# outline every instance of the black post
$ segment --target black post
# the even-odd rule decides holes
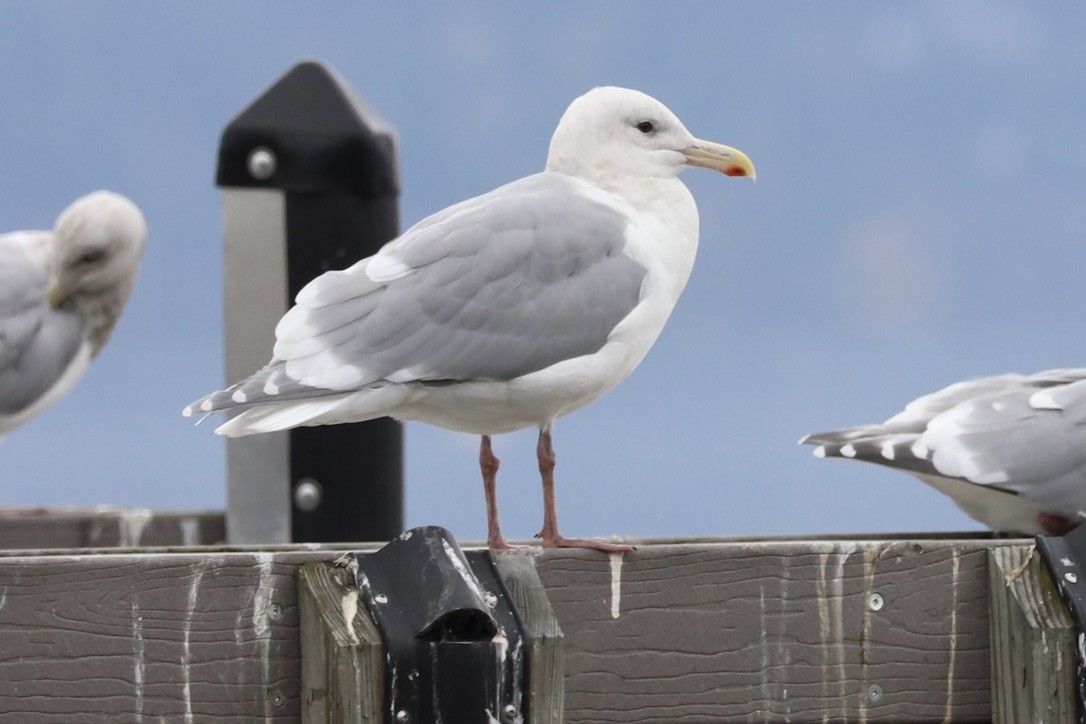
[[[224,262],[226,282],[227,374],[229,383],[256,370],[270,357],[274,324],[307,281],[330,269],[342,269],[372,254],[398,234],[398,171],[395,136],[390,126],[336,74],[317,62],[300,62],[229,123],[221,138],[216,182],[224,191]],[[283,537],[287,520],[292,541],[355,541],[391,539],[403,530],[402,429],[398,422],[385,418],[369,422],[299,429],[253,442],[246,438],[229,441],[229,524],[232,542],[271,542]],[[281,289],[282,307],[268,311],[268,288]],[[264,275],[265,283],[252,279]]]

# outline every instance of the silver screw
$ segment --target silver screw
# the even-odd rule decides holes
[[[247,161],[247,167],[251,176],[258,180],[265,180],[272,176],[276,170],[277,166],[277,159],[273,151],[266,147],[261,146],[253,149],[249,154]]]
[[[411,718],[409,713],[405,710],[400,710],[396,712],[395,717],[396,721],[401,723],[405,723],[409,722]]]
[[[277,602],[274,602],[270,604],[268,611],[268,615],[271,620],[276,621],[280,619],[283,613],[283,608],[281,604]]]
[[[511,718],[515,717],[518,713],[517,707],[513,704],[509,704],[504,707],[503,712],[506,717]]]
[[[877,684],[871,684],[868,688],[868,696],[871,701],[876,702],[880,700],[883,695],[883,691],[882,687]]]
[[[323,495],[322,487],[318,481],[308,477],[299,480],[294,489],[294,501],[297,508],[302,511],[307,512],[312,512],[320,505]]]
[[[276,708],[281,708],[285,703],[285,697],[279,689],[275,688],[269,688],[268,693],[272,705]]]
[[[1070,572],[1066,572],[1064,575],[1065,580],[1071,583],[1078,583],[1078,577],[1076,573]]]
[[[498,603],[498,599],[496,595],[488,591],[485,593],[484,598],[486,605],[490,608],[495,608]]]
[[[868,599],[868,606],[871,611],[880,611],[884,606],[885,602],[883,596],[879,593],[872,593]]]
[[[388,602],[388,598],[387,595],[382,593],[383,594],[375,594],[374,599],[377,603],[384,604]]]

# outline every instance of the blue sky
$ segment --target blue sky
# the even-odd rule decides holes
[[[316,57],[335,68],[398,129],[401,142],[404,227],[447,205],[542,168],[552,127],[570,100],[595,85],[624,85],[652,93],[675,111],[695,135],[740,147],[758,164],[755,185],[696,171],[684,175],[702,211],[699,262],[668,327],[642,366],[610,395],[556,425],[559,511],[567,535],[755,535],[976,528],[946,500],[903,473],[815,458],[794,443],[803,433],[884,419],[913,397],[964,377],[1086,364],[1086,342],[1074,321],[1086,315],[1086,49],[1086,8],[1074,4],[987,2],[681,3],[419,4],[319,3],[7,2],[0,34],[0,229],[45,228],[72,199],[95,188],[111,188],[133,197],[147,215],[151,235],[136,291],[109,346],[67,400],[0,443],[0,504],[221,508],[225,498],[223,441],[177,414],[183,405],[222,383],[220,192],[212,185],[218,136],[229,119],[295,61]],[[485,535],[476,439],[413,423],[406,432],[408,524],[443,523],[464,540]],[[532,431],[497,438],[503,522],[510,537],[530,537],[541,523]]]

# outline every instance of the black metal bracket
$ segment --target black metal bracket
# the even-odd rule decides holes
[[[1036,536],[1037,546],[1064,598],[1076,623],[1079,644],[1076,649],[1078,663],[1077,682],[1078,722],[1086,724],[1086,651],[1083,644],[1086,639],[1086,524],[1081,524],[1063,536]]]
[[[488,550],[463,552],[449,531],[436,525],[408,530],[375,553],[352,554],[357,564],[357,586],[379,631],[386,651],[385,720],[388,724],[426,724],[433,722],[521,724],[527,720],[526,684],[529,664],[523,627]]]

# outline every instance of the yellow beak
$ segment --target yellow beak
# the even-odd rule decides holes
[[[687,165],[715,170],[730,176],[756,178],[755,168],[749,157],[741,151],[726,145],[700,140],[696,140],[695,144],[683,150]]]
[[[48,298],[49,304],[52,309],[58,309],[67,297],[67,291],[60,287],[53,287],[48,292]]]

